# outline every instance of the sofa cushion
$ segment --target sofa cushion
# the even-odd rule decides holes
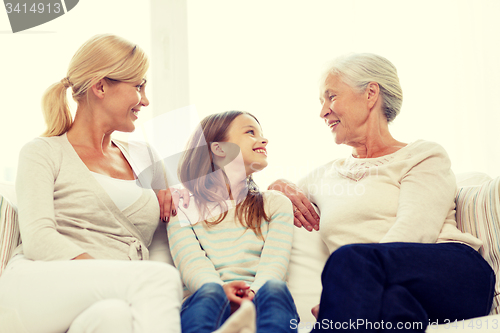
[[[481,185],[460,187],[456,197],[456,212],[457,226],[461,231],[469,233],[482,240],[484,245],[478,250],[481,254],[490,265],[498,278],[500,271],[500,195],[499,191],[500,181],[500,176]],[[495,295],[491,312],[492,314],[496,314],[500,313],[500,279],[497,279],[495,289]]]
[[[15,248],[19,245],[21,241],[20,236],[17,216],[17,212],[14,207],[7,198],[0,194],[0,277]]]
[[[288,286],[296,305],[300,318],[300,327],[311,329],[316,320],[311,312],[311,308],[319,303],[322,289],[321,276],[322,270],[330,254],[327,247],[322,240],[319,232],[315,231],[309,232],[303,228],[295,228],[288,271],[287,282]]]
[[[460,189],[460,187],[471,186],[481,185],[493,179],[488,175],[484,173],[478,172],[463,172],[465,173],[460,173],[456,175],[456,179],[457,185]]]

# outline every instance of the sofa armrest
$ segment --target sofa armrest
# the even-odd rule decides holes
[[[15,248],[21,243],[21,240],[18,222],[16,207],[2,195],[0,195],[0,277]]]
[[[484,243],[479,250],[479,252],[491,266],[497,277],[500,275],[500,176],[498,178],[485,182],[480,185],[459,187],[456,197],[456,214],[457,226],[462,232],[469,233],[478,238]],[[491,313],[496,314],[500,313],[500,279],[497,279],[495,287],[495,295]]]
[[[17,212],[17,199],[15,191],[15,187],[14,183],[10,182],[8,182],[0,181],[0,195],[2,196],[13,205],[14,208]]]

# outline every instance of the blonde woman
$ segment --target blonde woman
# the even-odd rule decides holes
[[[152,177],[140,176],[136,166],[139,161],[130,153],[132,149],[147,157],[154,156],[146,145],[120,142],[111,138],[113,131],[131,132],[142,108],[150,104],[145,93],[148,58],[138,46],[114,35],[97,35],[82,45],[71,60],[67,76],[47,90],[43,98],[44,114],[48,127],[44,135],[25,145],[20,154],[18,176],[16,183],[22,244],[16,251],[0,280],[0,331],[13,333],[96,332],[110,333],[145,332],[180,332],[179,312],[181,297],[181,285],[178,272],[172,266],[148,261],[148,247],[159,221],[160,208],[151,184],[164,178],[162,168],[155,168]],[[67,89],[70,89],[78,108],[73,122],[66,100]],[[170,214],[170,197],[163,192],[160,196],[167,206]]]

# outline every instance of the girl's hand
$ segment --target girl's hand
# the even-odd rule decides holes
[[[240,305],[243,300],[249,300],[251,301],[254,297],[254,291],[250,290],[250,286],[244,281],[234,281],[226,283],[222,286],[226,294],[226,296],[230,302],[231,310],[231,314],[238,309]]]
[[[272,183],[268,188],[268,190],[276,190],[281,192],[291,200],[294,208],[294,223],[296,227],[303,227],[309,231],[315,230],[319,230],[319,221],[320,219],[313,206],[301,189],[294,184],[285,180],[281,179]]]
[[[170,188],[165,190],[161,190],[157,193],[157,197],[159,202],[160,208],[160,217],[162,221],[168,223],[171,216],[177,216],[177,209],[179,204],[180,198],[183,198],[183,205],[186,209],[189,205],[190,198],[188,190],[183,188],[181,189],[174,188]]]

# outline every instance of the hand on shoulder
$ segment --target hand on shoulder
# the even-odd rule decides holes
[[[319,230],[319,221],[320,219],[312,204],[301,189],[293,183],[283,179],[281,179],[272,183],[268,188],[268,190],[274,190],[282,193],[291,201],[293,206],[294,221],[295,227],[304,227],[307,231]]]
[[[160,217],[162,221],[168,223],[171,216],[176,216],[180,201],[181,197],[183,200],[183,205],[186,209],[189,205],[190,201],[190,194],[188,190],[184,188],[168,188],[170,189],[162,190],[158,191],[157,196],[159,202],[160,208]]]

